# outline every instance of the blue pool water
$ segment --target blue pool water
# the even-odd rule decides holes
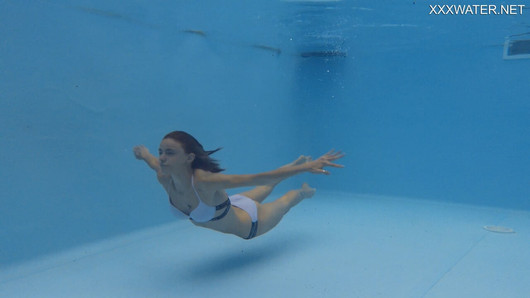
[[[0,1],[0,184],[1,194],[0,223],[0,295],[18,293],[28,281],[39,285],[40,292],[26,286],[26,295],[55,296],[131,296],[124,288],[135,282],[138,297],[155,292],[170,297],[175,283],[185,283],[180,294],[213,295],[219,287],[236,288],[250,273],[256,273],[254,284],[264,296],[298,293],[313,297],[352,295],[356,297],[388,297],[389,292],[401,297],[441,297],[461,292],[463,297],[487,293],[492,279],[499,281],[499,293],[515,298],[528,289],[528,266],[530,194],[530,140],[530,108],[527,94],[530,83],[530,59],[503,59],[506,39],[530,40],[528,8],[516,15],[430,15],[430,0],[379,4],[371,1],[137,1],[40,1]],[[344,169],[332,170],[332,176],[301,175],[285,182],[272,194],[274,198],[306,181],[319,190],[313,201],[299,205],[274,232],[249,242],[203,230],[175,218],[168,212],[167,197],[150,170],[133,158],[131,148],[142,143],[155,153],[162,135],[176,129],[193,133],[207,149],[224,148],[215,155],[228,173],[251,173],[273,169],[303,154],[317,156],[333,148],[345,150]],[[507,225],[517,233],[499,236],[481,228],[486,225]],[[212,285],[204,284],[199,277],[226,276]],[[208,243],[219,243],[224,252],[204,250]],[[94,275],[104,276],[93,283],[80,282]],[[71,286],[53,283],[63,278],[71,279]],[[139,260],[131,265],[117,257]],[[355,291],[343,285],[359,282]],[[131,272],[130,280],[121,278],[124,272]],[[146,276],[133,274],[143,268]],[[305,280],[298,276],[312,272]]]

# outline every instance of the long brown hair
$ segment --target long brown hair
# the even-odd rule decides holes
[[[184,150],[187,154],[191,153],[195,153],[195,158],[191,165],[192,169],[201,169],[207,171],[217,173],[225,170],[219,167],[220,166],[217,160],[213,159],[208,155],[210,155],[218,151],[223,148],[218,148],[214,150],[208,151],[204,150],[203,146],[191,135],[183,131],[174,131],[167,134],[163,139],[170,138],[178,142],[182,145]]]

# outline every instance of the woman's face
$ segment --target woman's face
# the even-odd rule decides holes
[[[161,168],[163,172],[168,174],[175,171],[179,171],[183,169],[188,166],[190,166],[194,158],[194,154],[188,154],[184,151],[183,147],[180,142],[178,142],[170,138],[166,138],[161,142],[159,150],[159,159]]]

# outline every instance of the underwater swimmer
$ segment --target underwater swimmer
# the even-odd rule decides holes
[[[343,166],[332,162],[345,156],[340,152],[330,151],[314,161],[308,156],[301,156],[293,162],[275,170],[256,174],[240,175],[224,175],[216,160],[209,156],[220,149],[205,151],[202,146],[193,136],[181,131],[175,131],[166,135],[161,142],[159,150],[159,158],[154,157],[147,148],[141,145],[133,147],[133,151],[137,159],[145,161],[157,174],[158,180],[169,195],[169,201],[172,206],[188,216],[195,225],[226,233],[233,234],[245,239],[251,239],[267,232],[276,226],[288,211],[304,199],[312,197],[316,190],[305,183],[298,189],[290,191],[273,202],[267,203],[262,203],[278,183],[287,178],[303,172],[308,172],[316,174],[331,174],[323,167],[331,167],[342,168]],[[241,187],[258,186],[252,190],[228,197],[225,189]]]

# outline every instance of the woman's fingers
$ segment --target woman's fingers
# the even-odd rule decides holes
[[[312,162],[312,168],[308,170],[312,173],[317,174],[331,175],[330,174],[330,172],[324,169],[324,167],[328,167],[343,168],[346,166],[339,164],[330,162],[339,159],[345,156],[345,154],[341,151],[336,151],[333,149],[323,155],[315,161],[311,161],[310,156],[308,160]]]
[[[137,159],[143,159],[143,151],[146,150],[146,147],[142,145],[137,145],[139,146],[135,146],[133,149],[134,154]]]
[[[330,162],[339,159],[345,156],[345,154],[341,151],[336,151],[333,149],[327,153],[320,158],[321,166],[318,167],[314,172],[314,173],[325,174],[329,175],[330,173],[322,168],[326,166],[338,168],[344,168],[344,165],[339,164]]]
[[[313,169],[312,168],[311,173],[317,174],[321,174],[328,175],[331,173],[329,171],[322,169]]]
[[[345,156],[345,154],[341,151],[334,152],[334,150],[332,150],[324,155],[323,158],[330,160],[336,160],[341,158]]]
[[[337,153],[330,156],[329,158],[332,160],[336,160],[341,158],[345,156],[346,155],[341,152],[337,152]]]
[[[332,163],[327,163],[326,167],[327,166],[339,168],[344,168],[344,165]]]
[[[325,154],[326,155],[330,155],[334,154],[335,150],[336,149],[332,149]]]

